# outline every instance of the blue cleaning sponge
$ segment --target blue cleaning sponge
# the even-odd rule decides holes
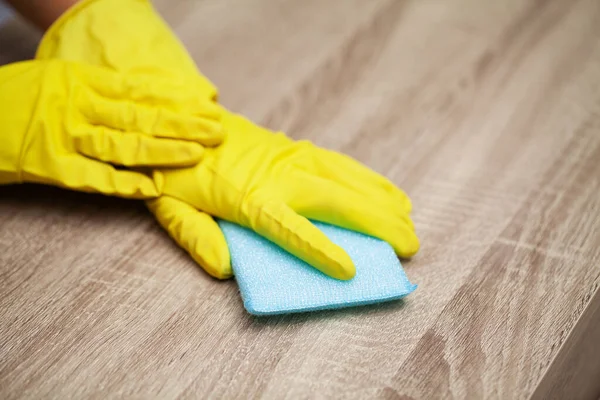
[[[345,249],[354,262],[357,270],[355,277],[349,281],[340,281],[329,277],[259,235],[248,229],[224,220],[218,220],[229,247],[234,274],[237,281],[246,310],[253,315],[270,315],[338,308],[363,305],[399,299],[416,290],[416,285],[410,283],[398,259],[390,245],[378,239],[334,226],[313,221],[314,225],[321,230],[335,243]]]

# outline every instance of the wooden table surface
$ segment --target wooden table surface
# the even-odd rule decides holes
[[[598,398],[600,394],[600,294],[600,2],[596,0],[452,0],[342,0],[162,1],[155,3],[205,73],[220,89],[222,103],[262,124],[348,154],[391,179],[408,193],[414,203],[414,220],[423,248],[405,267],[409,278],[420,287],[403,302],[353,309],[268,318],[252,318],[244,310],[234,281],[219,282],[208,277],[160,228],[141,203],[27,185],[0,188],[0,394],[2,398],[371,398]],[[40,35],[18,20],[9,18],[0,25],[0,59],[3,63],[31,57]]]

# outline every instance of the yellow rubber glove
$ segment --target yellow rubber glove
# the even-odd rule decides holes
[[[218,90],[208,79],[201,74],[183,46],[148,0],[82,0],[61,16],[45,33],[37,50],[36,59],[58,59],[78,61],[106,67],[116,71],[145,74],[161,77],[167,75],[198,80],[198,94],[208,100],[217,100]],[[145,202],[160,224],[179,245],[211,276],[221,279],[231,278],[233,274],[226,240],[218,225],[211,216],[195,209],[182,201],[164,195]]]
[[[149,0],[82,0],[65,12],[45,33],[36,52],[36,59],[57,59],[77,61],[109,68],[117,71],[134,74],[148,74],[163,77],[167,75],[179,80],[182,76],[187,80],[193,80],[199,96],[212,100],[217,100],[218,90],[198,69],[182,44],[154,8]]]
[[[94,192],[131,198],[149,198],[159,196],[160,190],[149,177],[139,172],[116,169],[112,164],[129,167],[184,166],[195,165],[202,157],[203,147],[199,144],[216,145],[223,139],[220,112],[214,103],[201,98],[188,82],[122,74],[101,67],[59,60],[37,60],[11,64],[0,68],[0,140],[0,184],[31,182],[54,185],[75,190]]]
[[[408,197],[387,180],[344,155],[317,147],[306,141],[293,141],[281,133],[273,133],[254,124],[241,116],[224,111],[223,124],[227,135],[219,147],[207,149],[203,160],[196,167],[156,171],[157,181],[164,180],[163,193],[188,204],[211,215],[231,221],[250,228],[326,274],[339,279],[348,279],[354,276],[355,270],[351,260],[344,250],[330,241],[322,232],[309,222],[307,218],[321,221],[375,236],[390,243],[400,257],[410,257],[417,252],[419,245],[412,222],[408,216],[411,206]]]
[[[197,208],[205,205],[215,215],[242,223],[254,223],[258,230],[328,274],[344,279],[354,275],[354,267],[346,254],[310,226],[305,219],[291,212],[289,207],[299,204],[297,199],[286,206],[287,196],[273,197],[278,203],[265,201],[267,211],[280,212],[286,227],[289,221],[299,221],[300,236],[289,236],[290,232],[276,233],[261,214],[243,214],[238,206],[231,207],[239,189],[214,188],[214,183],[198,181],[208,175],[206,167],[171,172],[165,171],[157,173],[167,182],[172,196],[166,195],[146,202],[160,223],[178,243],[212,276],[223,279],[231,277],[232,273],[227,245],[220,229],[211,216]],[[169,74],[199,77],[205,85],[203,93],[207,98],[216,99],[217,91],[199,72],[183,47],[146,0],[85,0],[64,15],[46,34],[38,51],[38,58],[61,58],[91,62],[124,71],[139,71],[158,75]],[[401,255],[409,256],[415,252],[418,244],[409,216],[410,202],[404,194],[386,179],[344,156],[323,150],[302,142],[295,143],[281,135],[275,135],[231,113],[226,113],[228,134],[247,138],[236,146],[233,140],[226,140],[221,152],[229,162],[239,157],[248,168],[244,176],[253,178],[252,171],[262,171],[271,166],[282,169],[286,162],[274,160],[270,162],[243,154],[249,143],[259,142],[259,148],[270,148],[273,154],[283,151],[278,144],[297,154],[308,154],[305,160],[342,160],[334,170],[320,169],[311,173],[301,168],[295,168],[307,177],[306,183],[322,186],[323,182],[319,174],[325,174],[341,188],[340,193],[353,190],[357,197],[370,197],[367,204],[386,203],[388,208],[361,208],[361,202],[339,209],[334,196],[327,198],[313,192],[305,193],[306,186],[292,186],[290,181],[282,180],[286,185],[279,189],[291,195],[289,188],[294,188],[295,192],[313,196],[307,210],[323,216],[322,220],[340,224],[348,223],[363,232],[376,232],[388,238]],[[230,173],[243,181],[240,168],[227,168],[227,162],[216,159],[216,153],[210,149],[206,154],[209,165],[218,166],[226,172],[221,182],[225,182]],[[265,189],[256,193],[279,193],[275,181],[267,179],[266,174],[261,182],[269,182]],[[362,214],[362,220],[344,219],[352,206]],[[382,227],[368,221],[369,215],[376,215],[385,220]],[[254,208],[260,199],[252,195]],[[243,187],[253,182],[260,187],[259,181],[250,180]],[[317,239],[305,238],[310,233]],[[256,157],[258,152],[250,151]]]

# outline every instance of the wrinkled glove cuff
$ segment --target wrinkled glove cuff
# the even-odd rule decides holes
[[[72,6],[66,11],[47,29],[40,42],[36,50],[35,59],[47,59],[49,54],[53,54],[53,43],[64,25],[73,18],[74,18],[93,4],[103,0],[81,0]]]
[[[125,26],[129,24],[129,19],[133,16],[143,21],[150,35],[159,35],[164,43],[169,43],[173,48],[180,47],[178,51],[186,55],[180,58],[186,62],[197,78],[199,92],[204,94],[213,101],[218,101],[218,89],[208,78],[201,74],[182,44],[153,6],[150,0],[82,0],[70,8],[57,19],[44,34],[36,51],[35,59],[44,59],[59,58],[68,60],[73,58],[73,54],[78,54],[77,50],[70,47],[80,45],[82,40],[72,37],[84,34],[93,36],[92,22],[107,18],[116,25],[116,29],[124,28],[118,24]],[[91,60],[75,59],[71,61],[94,62]],[[119,40],[129,40],[125,36]],[[142,36],[146,33],[142,27]],[[106,66],[110,68],[116,68],[111,65]],[[94,37],[93,43],[98,39]],[[129,39],[136,41],[135,37]],[[98,43],[101,48],[103,43]],[[84,50],[80,49],[80,53]]]

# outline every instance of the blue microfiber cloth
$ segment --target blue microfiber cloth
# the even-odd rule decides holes
[[[351,281],[340,281],[329,277],[259,235],[248,229],[224,220],[218,220],[229,247],[234,274],[238,284],[245,307],[250,314],[259,315],[270,315],[338,308],[363,305],[399,299],[416,290],[416,285],[410,283],[398,259],[390,245],[378,239],[334,226],[314,221],[311,222],[321,230],[335,243],[345,249],[356,265],[356,275]]]

